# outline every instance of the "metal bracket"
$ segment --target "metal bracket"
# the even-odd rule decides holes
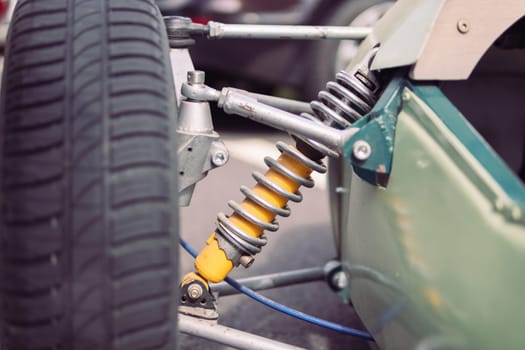
[[[216,310],[215,299],[203,282],[195,280],[181,286],[181,296],[179,310],[180,313],[208,320],[217,320],[219,315]]]
[[[229,158],[229,154],[225,145],[220,139],[219,134],[214,131],[209,103],[188,98],[181,101],[179,115],[177,132],[178,136],[178,149],[177,149],[179,169],[179,205],[184,206],[189,205],[196,183],[203,179],[207,175],[208,171],[226,164]],[[188,73],[188,84],[199,87],[204,81],[204,73],[199,71],[193,71]]]
[[[383,95],[374,108],[368,115],[353,124],[360,130],[350,138],[345,147],[344,153],[345,157],[351,161],[355,173],[361,178],[371,184],[386,187],[389,179],[392,166],[394,144],[395,138],[395,131],[399,110],[402,103],[402,90],[405,84],[399,79],[395,78],[387,87]]]

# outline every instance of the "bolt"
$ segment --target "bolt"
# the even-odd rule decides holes
[[[341,290],[347,287],[348,285],[348,279],[346,274],[342,271],[339,271],[333,274],[332,281],[331,281],[333,285],[337,290]]]
[[[223,151],[218,151],[214,153],[212,157],[212,162],[214,165],[219,167],[225,165],[228,160],[228,155]]]
[[[253,263],[255,259],[254,258],[253,256],[241,256],[239,261],[242,266],[246,268],[250,267]]]
[[[372,152],[372,150],[370,146],[366,141],[362,140],[359,140],[354,143],[353,150],[353,156],[358,160],[363,161],[367,160],[370,156]]]
[[[203,71],[198,70],[196,71],[189,71],[187,74],[187,80],[190,85],[195,85],[204,84],[205,80],[205,72]]]
[[[194,299],[194,300],[199,298],[203,295],[203,291],[202,287],[198,284],[197,283],[193,283],[188,287],[187,291],[190,298]]]
[[[409,92],[405,91],[404,91],[401,96],[402,100],[406,102],[410,100],[411,98],[411,96]]]
[[[469,22],[465,19],[459,19],[457,23],[457,29],[460,33],[465,34],[469,31]]]

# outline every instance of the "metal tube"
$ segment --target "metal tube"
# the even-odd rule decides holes
[[[218,106],[224,109],[226,113],[239,115],[248,118],[257,122],[271,126],[284,131],[303,136],[312,139],[340,152],[342,152],[344,144],[358,129],[356,128],[349,128],[345,130],[338,130],[322,124],[313,122],[304,118],[258,102],[254,99],[250,97],[230,90],[219,99]]]
[[[172,69],[173,79],[175,90],[175,94],[177,109],[179,108],[182,100],[181,89],[182,85],[187,82],[187,76],[188,72],[194,71],[194,67],[188,49],[184,48],[179,48],[175,49],[170,49],[170,60]]]
[[[253,98],[262,103],[284,110],[288,112],[296,114],[305,113],[313,114],[314,112],[311,108],[309,103],[285,98],[255,93],[240,89],[234,88],[227,88],[227,89],[244,94]]]
[[[271,274],[247,278],[238,280],[238,282],[246,287],[256,291],[269,289],[297,284],[324,280],[325,276],[325,272],[323,267],[317,267],[313,268],[309,268]],[[226,296],[240,293],[239,291],[225,282],[210,285],[212,291],[217,293],[221,296]]]
[[[301,39],[308,40],[325,39],[348,40],[361,40],[371,33],[372,29],[368,27],[327,26],[307,26],[285,25],[260,25],[238,24],[227,24],[210,21],[208,23],[209,31],[208,36],[211,38],[238,38],[261,39]]]
[[[209,340],[215,342],[240,349],[253,350],[272,350],[303,349],[288,344],[276,341],[246,332],[216,324],[212,322],[184,315],[179,314],[179,318],[178,327],[180,332]]]

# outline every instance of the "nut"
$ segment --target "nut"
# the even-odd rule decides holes
[[[198,70],[194,71],[189,71],[187,74],[187,80],[190,85],[195,85],[204,84],[205,80],[205,72],[203,71]]]
[[[187,290],[188,294],[189,297],[193,299],[197,299],[201,297],[203,294],[203,290],[201,286],[198,284],[194,283],[190,285]]]

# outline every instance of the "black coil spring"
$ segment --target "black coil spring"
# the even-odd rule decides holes
[[[350,73],[343,70],[336,74],[335,81],[331,81],[326,84],[326,89],[319,92],[318,99],[311,102],[310,106],[314,114],[302,113],[301,116],[317,123],[341,129],[349,127],[352,123],[366,115],[373,107],[377,101],[377,93],[379,86],[377,79],[374,73],[370,71],[363,73],[360,69]],[[315,141],[298,137],[315,149],[330,157],[337,157],[338,153]]]

